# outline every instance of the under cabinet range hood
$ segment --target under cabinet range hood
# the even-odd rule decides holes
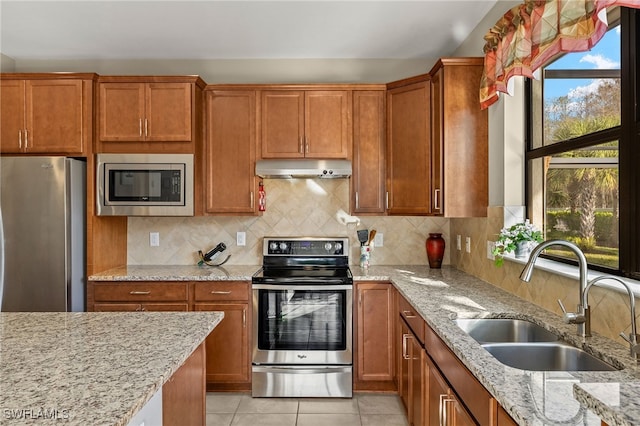
[[[276,159],[272,160],[258,160],[256,163],[256,175],[263,178],[347,178],[351,176],[352,170],[352,166],[350,160],[339,160],[291,159]]]

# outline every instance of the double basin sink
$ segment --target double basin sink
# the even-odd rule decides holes
[[[563,341],[555,334],[541,326],[529,321],[517,319],[488,318],[478,319],[458,319],[454,320],[457,326],[467,333],[495,358],[502,363],[508,366],[524,370],[541,371],[617,371],[615,367],[581,349],[572,346]]]

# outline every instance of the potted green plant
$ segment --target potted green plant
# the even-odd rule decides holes
[[[503,263],[503,257],[505,253],[514,252],[516,258],[523,258],[527,256],[530,250],[530,244],[534,242],[538,243],[543,241],[542,234],[540,230],[527,220],[523,223],[518,223],[509,227],[503,227],[493,250],[493,254],[495,259],[495,265],[500,267]]]

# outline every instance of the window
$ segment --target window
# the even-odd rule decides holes
[[[617,8],[608,12],[609,31],[591,51],[564,54],[540,70],[540,79],[527,81],[528,116],[527,125],[527,215],[542,228],[545,239],[566,239],[574,242],[583,250],[591,268],[615,274],[638,278],[640,274],[638,258],[639,249],[636,205],[640,200],[637,190],[637,183],[640,179],[640,163],[637,159],[640,123],[635,107],[638,83],[636,56],[635,24],[640,12],[633,9]],[[544,255],[557,260],[574,263],[575,257],[571,252],[559,247],[551,247]]]

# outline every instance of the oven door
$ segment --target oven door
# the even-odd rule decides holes
[[[321,284],[287,285],[253,284],[253,365],[352,365],[352,285],[325,285]]]

